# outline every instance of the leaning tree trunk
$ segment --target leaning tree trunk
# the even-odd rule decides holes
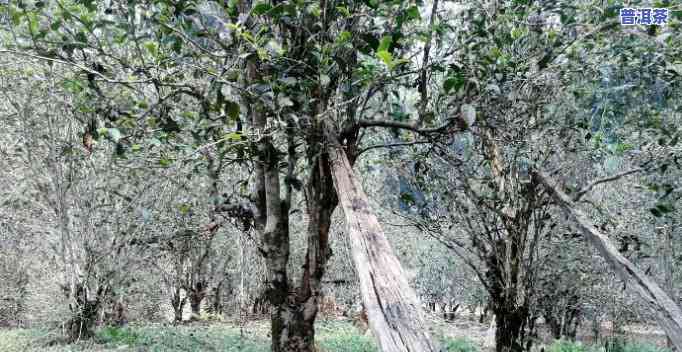
[[[331,169],[335,188],[345,215],[350,239],[353,258],[360,281],[360,289],[363,302],[367,312],[370,327],[381,351],[385,352],[404,351],[435,351],[436,348],[427,332],[421,310],[421,306],[414,290],[410,286],[400,263],[393,251],[376,217],[370,209],[367,197],[354,173],[343,148],[331,133],[327,133]]]
[[[625,257],[619,253],[615,247],[606,236],[598,231],[590,222],[587,217],[581,210],[577,209],[569,196],[557,188],[555,182],[542,172],[538,171],[534,173],[535,178],[544,185],[567,216],[572,220],[587,239],[594,245],[623,281],[632,283],[634,288],[640,295],[651,309],[655,312],[658,323],[664,330],[677,350],[682,350],[682,310],[657,284]]]

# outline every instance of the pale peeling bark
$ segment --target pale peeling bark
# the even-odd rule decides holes
[[[565,213],[576,225],[583,234],[598,250],[602,256],[613,268],[620,277],[634,288],[647,304],[656,314],[657,321],[664,330],[673,344],[678,350],[682,351],[682,310],[658,285],[619,252],[606,236],[598,231],[591,223],[583,212],[577,209],[570,197],[556,187],[556,183],[545,174],[537,171],[535,175],[538,181],[544,185]]]
[[[410,286],[399,261],[394,254],[376,217],[371,211],[367,197],[354,173],[343,148],[330,136],[332,144],[328,148],[334,184],[339,200],[344,212],[349,233],[353,258],[360,281],[361,296],[368,315],[369,324],[382,352],[433,351],[437,350],[427,332],[420,305],[415,292]]]

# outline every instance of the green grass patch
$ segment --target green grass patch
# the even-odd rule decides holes
[[[613,338],[603,342],[601,345],[585,345],[579,342],[563,340],[557,340],[548,348],[548,352],[672,352],[668,349],[647,343],[632,342],[622,338]]]
[[[670,349],[659,347],[653,344],[636,342],[629,341],[623,338],[613,338],[606,341],[603,346],[605,352],[671,352]]]
[[[361,335],[357,329],[351,323],[342,321],[320,321],[316,326],[316,341],[323,351],[338,352],[377,352],[376,344],[371,336]]]
[[[442,346],[446,351],[451,352],[478,352],[479,348],[471,341],[465,338],[445,338],[442,342]]]
[[[548,347],[548,352],[595,352],[592,346],[586,346],[579,342],[563,340],[556,340]]]
[[[132,345],[136,343],[139,339],[140,335],[132,329],[127,327],[123,328],[117,327],[106,327],[101,330],[97,332],[97,337],[99,342],[104,344],[127,345]]]

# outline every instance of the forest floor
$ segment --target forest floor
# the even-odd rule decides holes
[[[73,344],[60,343],[59,332],[35,329],[0,329],[0,352],[109,352],[113,351],[126,352],[181,352],[217,351],[234,352],[238,351],[251,352],[269,351],[269,322],[265,320],[253,320],[240,327],[236,324],[225,322],[201,322],[177,326],[166,324],[148,324],[142,325],[132,324],[125,328],[106,328],[98,330],[95,338],[90,341]],[[430,316],[431,334],[437,340],[443,343],[448,351],[459,352],[488,352],[494,350],[494,333],[490,326],[467,318],[459,318],[452,322],[446,322],[436,316]],[[338,318],[320,320],[316,326],[316,335],[318,350],[329,352],[375,352],[376,348],[370,335],[361,333],[350,321]],[[666,342],[660,331],[635,326],[629,327],[628,340],[660,347]],[[587,343],[591,342],[588,335],[579,339]],[[549,345],[552,340],[548,339],[544,343],[536,346]]]

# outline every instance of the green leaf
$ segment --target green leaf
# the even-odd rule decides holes
[[[167,158],[161,158],[159,161],[159,165],[161,165],[163,167],[170,167],[168,166],[172,165],[172,160],[171,160]]]
[[[342,31],[339,35],[337,39],[337,42],[340,43],[344,43],[350,41],[350,40],[352,37],[352,36],[351,32],[347,31]]]
[[[158,55],[158,44],[154,41],[148,41],[143,44],[143,45],[148,52],[154,57],[156,58]]]
[[[231,120],[235,121],[239,118],[240,110],[240,105],[237,103],[232,101],[228,101],[226,104],[226,113],[228,117],[230,117]]]
[[[225,135],[224,138],[230,141],[241,141],[242,139],[242,133],[240,132],[232,132]]]
[[[336,8],[339,13],[344,17],[350,17],[351,15],[348,9],[344,6],[337,6]]]
[[[60,28],[62,23],[61,20],[55,20],[50,26],[51,30],[56,31]]]
[[[380,50],[376,54],[378,58],[386,64],[389,68],[393,66],[393,57],[391,53],[385,50]]]
[[[251,14],[257,16],[263,15],[272,9],[272,6],[268,3],[264,2],[260,2],[253,7],[251,11]]]
[[[446,93],[448,93],[451,91],[457,92],[459,89],[463,87],[465,83],[465,79],[461,73],[456,73],[456,74],[445,79],[444,83],[443,84],[443,88]]]
[[[674,207],[670,204],[661,203],[656,206],[657,211],[658,209],[662,214],[671,213],[673,210],[674,212]]]
[[[420,15],[419,8],[416,6],[412,6],[406,10],[406,15],[408,20],[416,20],[421,18]]]
[[[184,215],[188,214],[189,213],[191,209],[191,205],[187,204],[188,203],[184,203],[178,206],[178,210]]]
[[[68,79],[64,81],[63,80],[62,86],[68,91],[73,94],[81,93],[84,89],[84,84],[79,80]]]
[[[388,49],[389,49],[393,39],[392,36],[388,35],[390,36],[385,36],[381,38],[379,45],[377,49],[377,52],[384,51],[388,51]]]
[[[650,208],[652,209],[649,209],[653,216],[657,217],[661,217],[662,215],[662,214],[659,210],[655,208]]]
[[[510,35],[513,40],[519,39],[521,37],[525,34],[525,31],[521,28],[517,28],[519,27],[515,28],[511,31]]]

